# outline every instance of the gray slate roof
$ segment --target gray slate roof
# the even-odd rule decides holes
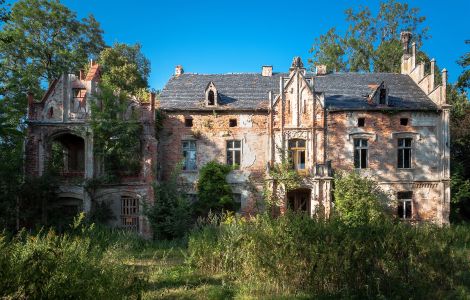
[[[268,92],[271,91],[275,94],[279,94],[279,76],[288,77],[287,73],[275,73],[270,77],[265,77],[257,73],[229,74],[213,74],[209,75],[189,73],[171,77],[160,95],[160,108],[171,110],[213,110],[204,106],[205,90],[209,82],[214,82],[219,95],[218,101],[219,105],[218,109],[237,110],[247,110],[266,109],[268,105]],[[367,102],[367,97],[372,91],[369,85],[378,85],[383,81],[389,90],[389,109],[408,110],[437,110],[437,107],[415,83],[408,75],[388,73],[338,73],[321,76],[316,76],[308,73],[306,77],[314,77],[314,85],[315,91],[325,93],[326,107],[330,110],[385,110]]]

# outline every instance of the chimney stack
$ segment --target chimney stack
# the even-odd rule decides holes
[[[272,75],[272,73],[273,67],[271,66],[262,66],[262,76],[269,77],[273,76]]]
[[[410,54],[410,42],[412,37],[412,33],[408,31],[402,31],[400,35],[400,39],[402,44],[403,54]]]
[[[327,69],[326,65],[316,65],[316,75],[326,75],[327,73]]]
[[[183,74],[184,72],[183,67],[181,65],[177,65],[175,68],[175,74],[173,75],[178,76],[179,76]]]

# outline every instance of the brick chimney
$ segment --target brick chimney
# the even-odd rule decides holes
[[[327,73],[327,69],[326,65],[316,65],[316,75],[326,75]]]
[[[184,72],[183,67],[181,65],[177,65],[175,68],[175,74],[173,75],[178,76],[179,76],[183,74]]]
[[[272,72],[273,68],[272,66],[262,66],[262,76],[266,77],[270,77],[272,76]]]
[[[403,54],[410,54],[410,42],[412,37],[412,33],[408,31],[402,31],[400,35],[400,39],[402,44]]]

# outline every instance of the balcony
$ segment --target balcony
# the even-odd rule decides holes
[[[315,176],[318,177],[332,177],[333,175],[333,173],[331,165],[331,161],[328,161],[324,164],[315,164],[314,173]]]

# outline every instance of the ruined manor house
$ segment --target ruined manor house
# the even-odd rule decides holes
[[[61,201],[55,206],[65,214],[91,210],[93,201],[107,201],[116,217],[111,223],[115,226],[130,228],[146,235],[151,231],[142,213],[144,201],[153,202],[153,184],[167,180],[177,164],[182,163],[181,183],[191,201],[197,201],[196,184],[200,167],[213,160],[235,167],[227,177],[242,213],[253,213],[262,208],[262,189],[270,186],[281,200],[280,213],[288,208],[304,211],[312,215],[319,213],[329,214],[333,206],[332,191],[333,173],[354,171],[374,179],[391,197],[390,207],[400,218],[413,221],[430,221],[440,224],[448,223],[450,200],[449,147],[449,106],[446,101],[447,71],[442,70],[442,83],[435,81],[435,61],[431,60],[429,68],[417,61],[415,44],[409,45],[410,33],[402,33],[403,53],[400,73],[327,73],[325,66],[317,66],[315,74],[308,72],[300,58],[294,58],[291,67],[283,72],[275,72],[271,66],[263,66],[260,73],[214,74],[187,73],[179,65],[158,97],[152,95],[148,104],[129,99],[129,113],[138,111],[143,127],[141,142],[141,171],[136,175],[123,174],[118,183],[99,186],[92,197],[84,186],[85,180],[100,177],[105,171],[93,151],[93,134],[89,126],[90,106],[99,87],[100,67],[93,63],[87,74],[65,74],[53,82],[40,102],[29,96],[28,133],[26,147],[26,173],[30,176],[39,176],[45,173],[53,144],[60,143],[64,150],[64,168],[60,173],[63,179],[58,192]],[[269,169],[281,160],[284,153],[290,153],[292,167],[302,176],[300,189],[284,191],[283,187],[269,182]],[[161,110],[166,116],[156,139],[155,110]]]

